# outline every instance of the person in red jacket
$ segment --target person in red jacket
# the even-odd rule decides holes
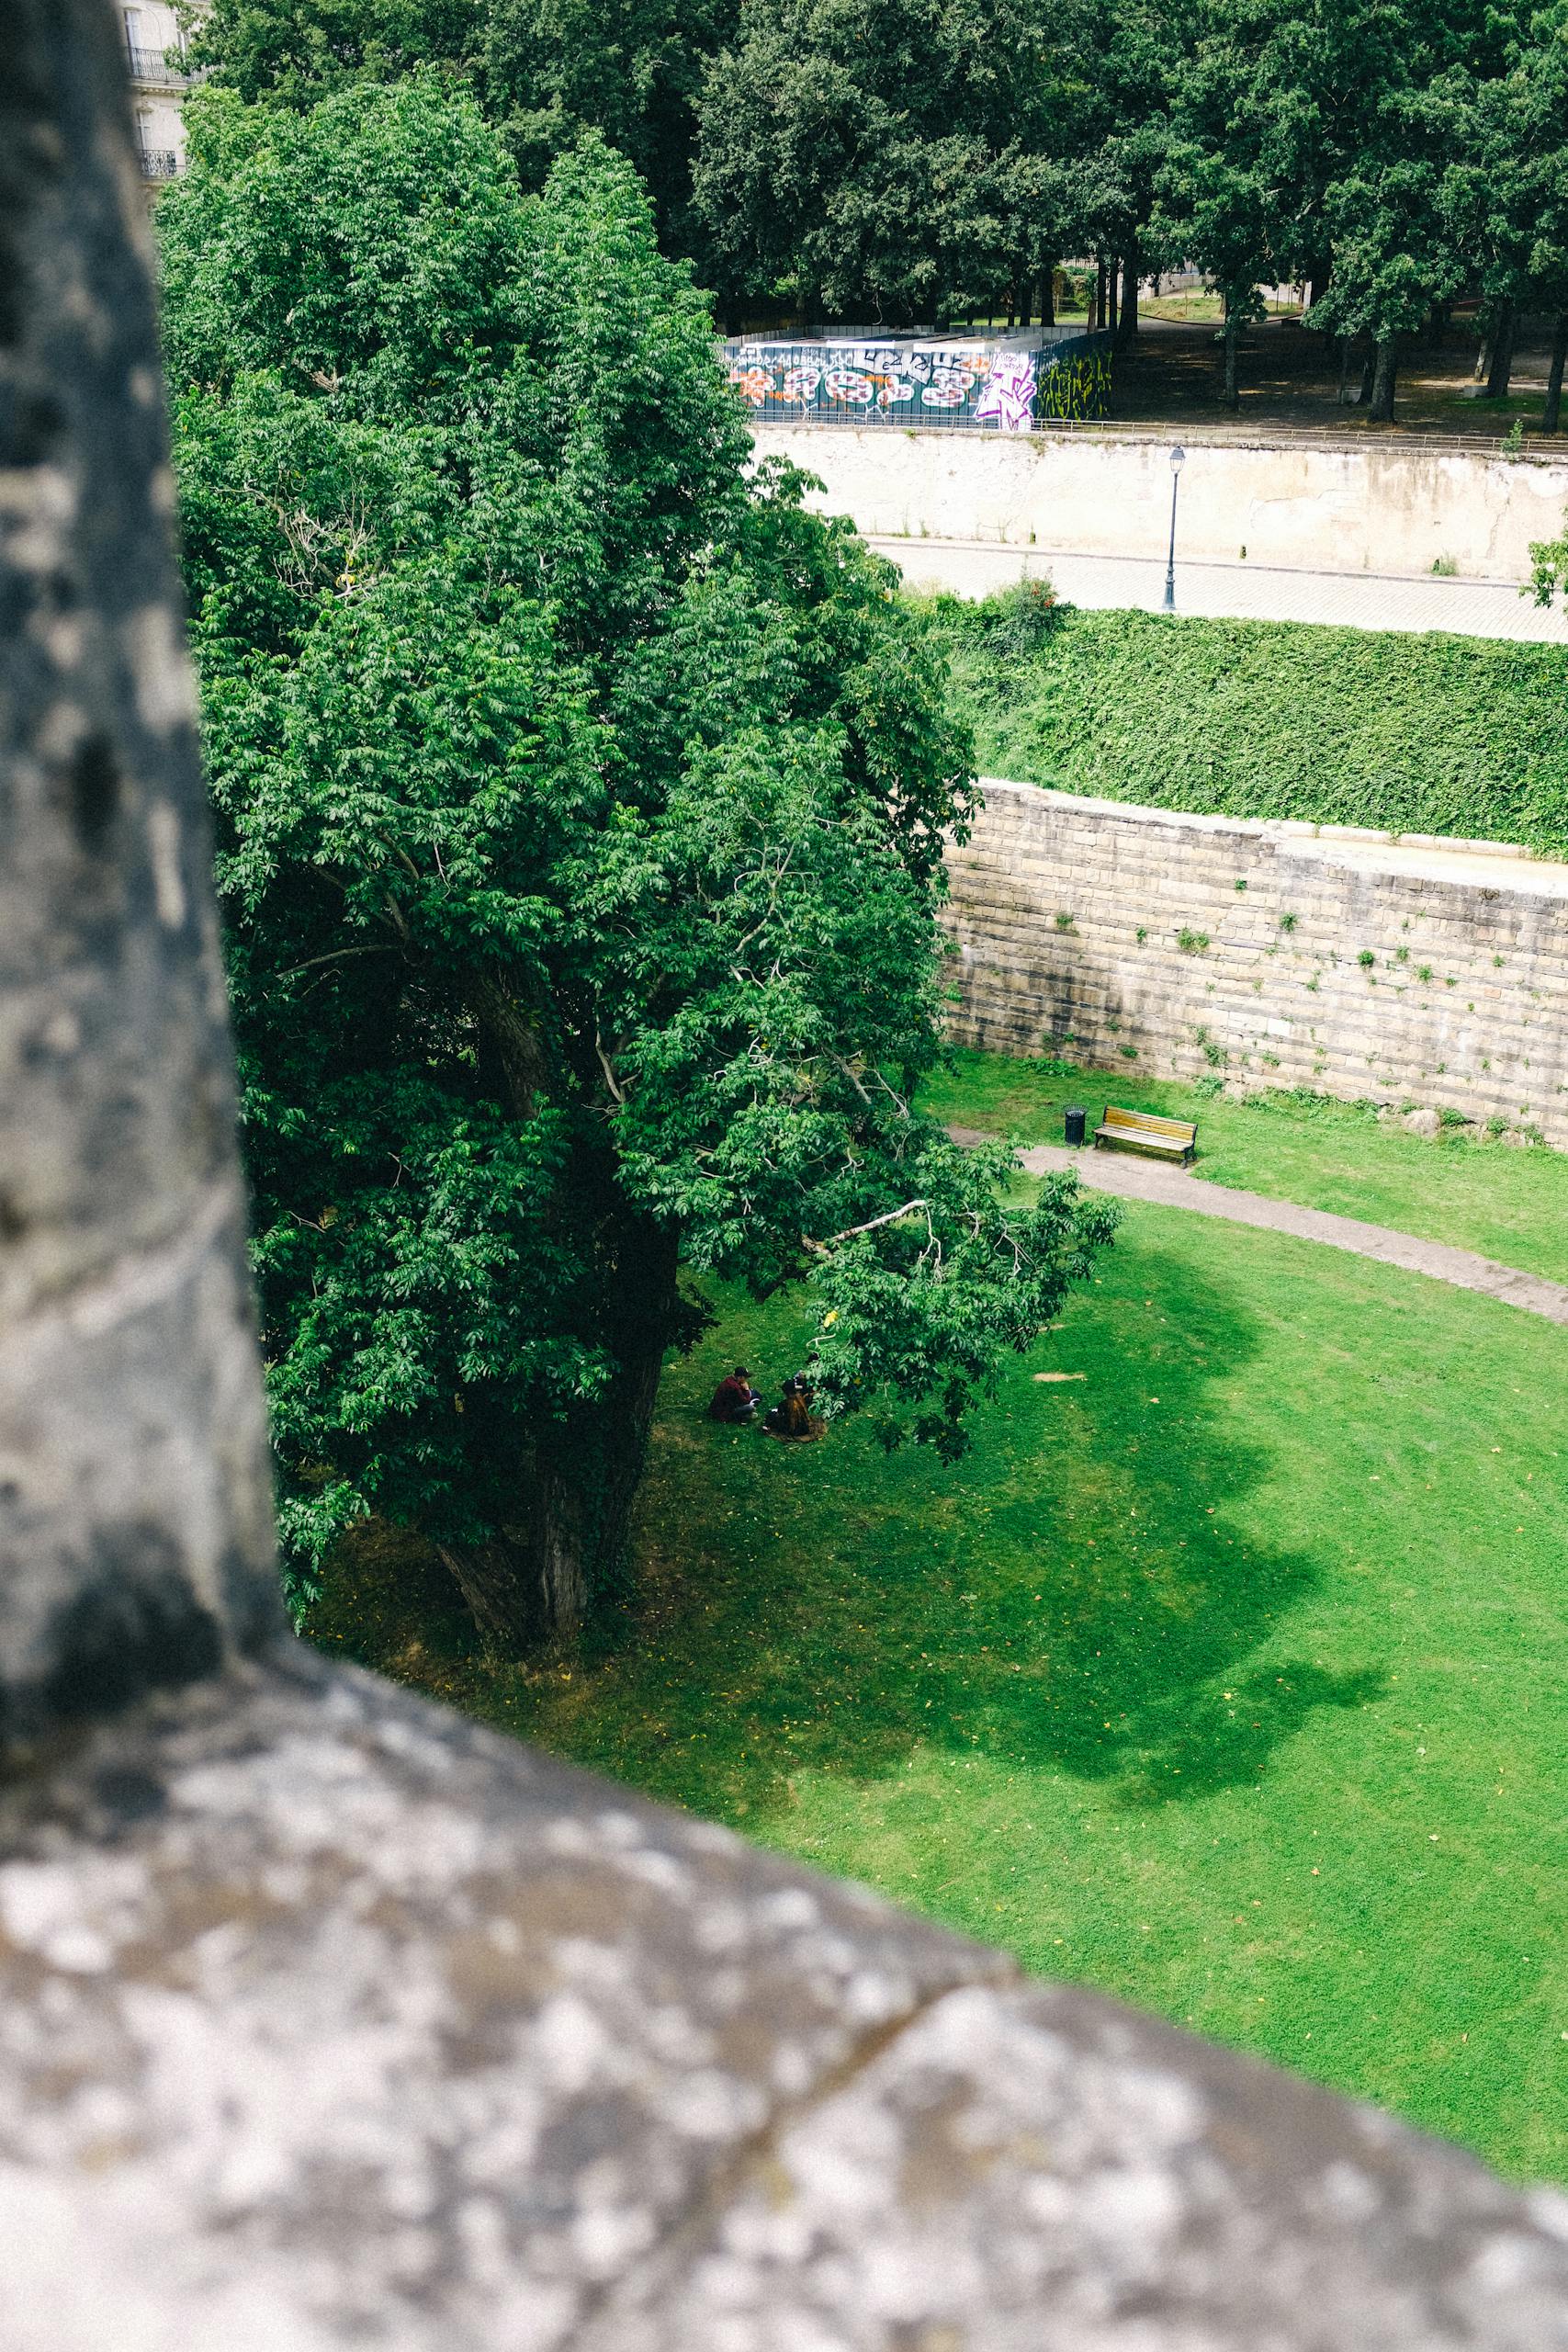
[[[715,1391],[708,1409],[709,1417],[719,1422],[733,1425],[747,1422],[754,1417],[760,1403],[759,1394],[751,1387],[748,1368],[740,1366],[720,1382]]]

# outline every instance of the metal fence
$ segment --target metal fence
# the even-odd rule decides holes
[[[1112,342],[1110,334],[1039,328],[1027,334],[1000,337],[829,337],[809,341],[735,340],[722,347],[728,377],[759,421],[868,426],[926,426],[1019,433],[1055,420],[1102,417],[1108,412]]]
[[[141,176],[145,179],[165,179],[177,175],[179,168],[178,158],[173,151],[141,148],[138,151]]]

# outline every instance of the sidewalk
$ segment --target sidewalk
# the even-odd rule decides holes
[[[1432,631],[1568,645],[1568,615],[1560,607],[1543,610],[1508,583],[1475,580],[1298,571],[1237,562],[1183,563],[1178,550],[1175,605],[1179,615],[1347,625],[1370,629]],[[965,540],[872,537],[867,543],[899,565],[909,586],[978,598],[994,593],[1024,577],[1049,576],[1064,601],[1087,608],[1160,610],[1164,603],[1164,560],[1093,555]]]
[[[1307,1239],[1402,1268],[1496,1299],[1560,1325],[1568,1325],[1568,1286],[1506,1265],[1472,1251],[1275,1198],[1209,1182],[1184,1169],[1128,1154],[1038,1145],[1020,1152],[1021,1165],[1033,1175],[1071,1170],[1087,1188]],[[961,1146],[995,1138],[962,1125],[948,1130]]]

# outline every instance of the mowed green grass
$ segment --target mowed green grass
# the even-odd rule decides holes
[[[701,1418],[713,1381],[738,1355],[772,1379],[794,1368],[810,1336],[808,1306],[722,1295],[714,1332],[666,1374],[637,1538],[637,1588],[623,1616],[578,1654],[522,1667],[488,1665],[429,1559],[390,1538],[363,1544],[318,1613],[315,1634],[522,1735],[1009,1948],[1028,1968],[1082,1981],[1393,2109],[1518,2175],[1568,2178],[1568,1883],[1562,1838],[1568,1711],[1562,1529],[1568,1333],[1501,1305],[1310,1244],[1134,1204],[1097,1282],[1009,1377],[955,1469],[916,1451],[886,1457],[859,1424],[797,1450]]]
[[[1540,1147],[1515,1148],[1461,1128],[1428,1139],[1377,1116],[1373,1107],[1278,1092],[1259,1092],[1247,1102],[1131,1073],[1064,1069],[1062,1064],[958,1049],[922,1097],[934,1115],[1034,1142],[1061,1143],[1063,1105],[1076,1102],[1098,1118],[1108,1102],[1198,1121],[1198,1178],[1296,1202],[1477,1251],[1513,1266],[1568,1283],[1568,1155]]]

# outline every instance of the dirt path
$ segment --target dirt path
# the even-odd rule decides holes
[[[1021,1165],[1035,1175],[1072,1169],[1086,1186],[1122,1197],[1178,1207],[1193,1213],[1308,1239],[1403,1268],[1496,1299],[1561,1325],[1568,1325],[1568,1286],[1500,1263],[1479,1254],[1358,1220],[1204,1182],[1186,1170],[1128,1154],[1040,1146],[1021,1153]],[[955,1127],[950,1131],[960,1144],[990,1139],[972,1128]]]

